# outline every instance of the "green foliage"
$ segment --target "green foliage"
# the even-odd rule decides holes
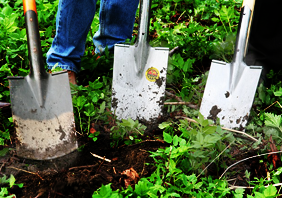
[[[141,124],[138,120],[135,121],[130,118],[126,120],[124,119],[123,118],[121,122],[117,121],[116,123],[117,125],[111,128],[111,138],[113,139],[112,146],[118,146],[119,142],[123,140],[126,145],[132,145],[130,144],[141,142],[140,136],[143,136],[146,129],[146,126]]]
[[[216,197],[225,197],[231,193],[226,181],[215,179],[215,180],[210,177],[199,180],[194,174],[190,175],[181,174],[177,176],[177,183],[173,184],[166,183],[160,175],[155,172],[150,177],[146,178],[141,178],[139,182],[136,184],[134,189],[130,186],[126,189],[112,191],[110,184],[103,186],[92,194],[92,198],[98,198],[103,197],[108,198],[136,197],[142,197],[161,198],[178,197],[182,197],[186,196],[198,198],[205,197],[209,198]],[[160,171],[159,169],[156,171]]]
[[[88,137],[92,139],[94,142],[97,141],[98,137],[100,134],[100,132],[94,132],[96,133],[91,133]]]
[[[3,177],[0,177],[0,187],[1,185],[0,197],[7,198],[13,198],[16,196],[14,195],[9,195],[8,189],[12,188],[13,186],[17,186],[21,188],[23,187],[23,184],[16,184],[15,182],[16,180],[14,176],[12,175],[10,175],[10,178],[7,178],[5,174]]]
[[[165,149],[160,149],[155,153],[151,155],[159,163],[161,162],[155,158],[158,156],[167,159],[173,160],[179,163],[180,168],[181,166],[186,171],[195,171],[202,172],[201,166],[202,167],[216,157],[225,147],[223,140],[227,140],[231,141],[233,138],[232,134],[228,133],[227,134],[218,126],[210,126],[209,120],[205,120],[201,114],[199,114],[199,118],[193,118],[199,123],[193,123],[192,129],[187,120],[181,120],[177,126],[177,130],[181,132],[181,136],[174,135],[172,125],[166,124],[167,125],[162,124],[161,128],[165,127],[165,131],[163,133],[164,141],[170,144],[172,144],[171,147]],[[224,162],[220,162],[221,166],[224,166]],[[184,167],[190,167],[185,169]]]
[[[281,182],[280,176],[282,171],[282,167],[280,167],[275,171],[273,171],[271,172],[269,177],[265,178],[254,178],[254,181],[250,181],[249,183],[254,186],[253,190],[251,195],[247,195],[248,198],[253,198],[253,197],[257,198],[258,197],[269,198],[273,198],[279,196],[279,192],[273,184],[277,184]]]
[[[4,146],[5,144],[6,146],[7,140],[11,139],[10,138],[10,133],[9,133],[11,126],[13,122],[13,121],[12,117],[8,118],[9,119],[3,118],[2,119],[1,111],[0,109],[0,117],[2,121],[2,127],[3,129],[0,128],[0,145]]]
[[[106,120],[107,116],[106,107],[110,107],[109,94],[110,94],[109,90],[110,90],[107,79],[106,77],[103,77],[101,82],[99,77],[93,82],[89,82],[89,85],[85,87],[81,85],[80,86],[72,85],[71,86],[73,98],[72,97],[76,120],[79,124],[81,133],[85,133],[89,134],[91,122],[95,122],[95,120],[99,119]]]

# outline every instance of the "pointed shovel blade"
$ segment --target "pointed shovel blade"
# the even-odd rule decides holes
[[[248,66],[243,62],[239,63],[243,69],[240,78],[237,82],[236,87],[230,87],[231,71],[232,65],[224,62],[218,61],[213,61],[211,66],[206,85],[200,109],[201,114],[205,117],[211,119],[215,121],[218,117],[220,120],[220,124],[228,128],[244,128],[246,125],[252,105],[259,80],[262,68],[261,66]]]
[[[48,74],[48,77],[43,79],[38,79],[30,78],[30,76],[24,77],[9,77],[12,111],[17,138],[16,147],[17,155],[24,158],[39,160],[44,160],[51,159],[63,156],[77,149],[77,145],[74,121],[72,102],[68,77],[67,73],[57,73],[52,74]],[[38,93],[38,91],[44,93],[43,98],[41,98],[42,94]],[[37,85],[41,85],[39,90]]]
[[[136,46],[120,44],[115,45],[112,93],[112,111],[114,112],[118,119],[126,119],[130,118],[134,120],[138,119],[141,120],[151,121],[159,117],[162,113],[165,92],[168,57],[169,49],[160,47],[155,48],[151,47],[148,48],[148,57],[144,69],[138,72],[138,63],[136,63],[134,54],[135,53]]]

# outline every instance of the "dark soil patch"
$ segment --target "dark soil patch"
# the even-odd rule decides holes
[[[16,183],[25,183],[22,189],[15,187],[9,192],[16,194],[19,197],[23,198],[38,197],[44,198],[45,197],[73,197],[88,198],[92,196],[93,192],[104,184],[112,183],[112,187],[116,189],[124,187],[124,177],[121,173],[126,170],[132,168],[138,173],[140,178],[149,176],[154,170],[154,166],[146,164],[155,162],[150,156],[149,151],[156,151],[158,148],[166,146],[164,142],[150,139],[146,139],[142,142],[134,145],[123,145],[117,148],[113,148],[109,145],[111,141],[107,135],[100,135],[96,143],[89,139],[81,138],[80,143],[86,142],[82,151],[72,153],[66,156],[55,160],[41,161],[19,159],[13,155],[14,151],[8,156],[1,159],[2,164],[1,173],[6,175],[13,174],[16,178]],[[110,160],[110,162],[94,157],[91,153],[95,154]]]

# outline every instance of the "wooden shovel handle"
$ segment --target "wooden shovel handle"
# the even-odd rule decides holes
[[[23,0],[24,15],[27,11],[31,10],[35,12],[37,15],[36,4],[35,0]]]
[[[247,6],[251,9],[252,12],[254,9],[255,4],[255,0],[244,0],[243,3],[242,7]]]

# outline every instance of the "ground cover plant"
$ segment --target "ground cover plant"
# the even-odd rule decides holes
[[[268,84],[259,85],[248,125],[245,131],[228,130],[203,118],[198,112],[211,60],[215,59],[230,62],[233,54],[242,0],[153,0],[150,24],[150,45],[155,46],[162,46],[170,48],[164,115],[155,123],[146,123],[136,120],[117,120],[111,109],[111,88],[113,57],[108,51],[102,56],[95,54],[92,39],[93,34],[98,28],[98,12],[96,13],[87,38],[85,53],[82,59],[82,69],[78,76],[78,86],[71,86],[76,127],[80,148],[70,158],[43,162],[21,159],[16,156],[14,128],[9,105],[10,99],[9,84],[6,76],[25,76],[29,73],[27,43],[21,0],[0,0],[0,102],[0,177],[1,197],[162,197],[281,197],[281,161],[280,148],[282,140],[281,113],[282,103],[281,72],[270,71],[267,76]],[[44,59],[52,42],[55,32],[55,19],[58,0],[36,0],[42,48]],[[139,14],[138,12],[132,39],[126,42],[133,44],[137,35]],[[96,9],[100,9],[98,0]]]

